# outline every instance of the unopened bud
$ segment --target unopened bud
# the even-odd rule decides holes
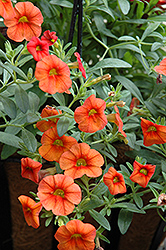
[[[115,105],[119,106],[120,107],[124,107],[126,103],[127,102],[123,102],[122,100],[118,101],[117,101]]]
[[[86,82],[84,86],[87,87],[91,86],[92,85],[96,84],[104,80],[110,80],[111,79],[111,75],[110,74],[106,74],[104,75],[92,80],[86,84]]]
[[[32,79],[33,75],[33,70],[34,69],[30,68],[28,70],[27,76],[29,80]]]
[[[166,194],[164,193],[163,193],[159,195],[158,199],[157,206],[162,206],[166,205]]]
[[[70,69],[78,68],[79,66],[77,61],[68,63],[67,64]]]
[[[120,107],[124,107],[126,103],[127,102],[123,102],[122,100],[120,101],[113,102],[113,101],[109,103],[105,106],[110,107],[111,107],[115,105],[119,106]]]
[[[115,92],[114,91],[110,91],[109,93],[108,91],[108,96],[115,96]]]
[[[56,172],[56,168],[54,167],[50,167],[52,168],[43,169],[45,170],[40,170],[38,174],[39,178],[39,182],[40,181],[45,177],[49,175],[54,175]]]

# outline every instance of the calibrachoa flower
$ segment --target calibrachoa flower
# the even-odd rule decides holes
[[[144,138],[143,139],[143,144],[146,146],[150,146],[154,144],[162,144],[166,143],[166,126],[160,125],[157,124],[143,118],[141,118],[141,126]]]
[[[74,55],[76,56],[79,67],[79,69],[82,73],[82,75],[86,80],[86,73],[82,63],[81,60],[80,54],[77,52],[75,52]]]
[[[146,187],[149,181],[153,175],[155,171],[155,167],[157,166],[149,164],[143,165],[140,163],[136,161],[134,161],[133,165],[134,169],[133,172],[130,177],[131,181],[138,183],[138,184],[144,188]]]
[[[47,42],[50,47],[52,45],[57,41],[58,37],[56,36],[56,32],[51,32],[48,30],[47,30],[43,33],[43,37],[42,35],[41,40]]]
[[[115,195],[121,193],[125,193],[127,191],[126,188],[126,187],[123,175],[122,174],[117,172],[115,168],[112,167],[111,166],[106,174],[104,174],[103,178],[103,182],[104,182],[107,187],[108,185],[109,192],[113,195]]]
[[[160,63],[160,64],[154,67],[155,71],[166,76],[166,58],[164,58]]]
[[[90,149],[89,145],[85,143],[80,143],[72,146],[69,151],[64,152],[61,156],[59,161],[60,167],[61,169],[65,170],[64,174],[72,177],[73,179],[82,177],[85,173],[88,177],[97,177],[101,175],[102,171],[101,167],[104,163],[104,160],[102,156],[99,152],[94,149]]]
[[[21,42],[25,39],[29,42],[33,36],[38,37],[40,36],[41,32],[41,25],[43,22],[43,17],[40,10],[30,2],[18,2],[15,6],[15,16],[13,17],[9,17],[4,20],[4,24],[8,27],[7,32],[8,37],[13,40],[17,42]]]
[[[36,127],[42,132],[44,132],[50,128],[53,127],[55,127],[59,119],[60,118],[53,118],[49,119],[47,120],[49,121],[43,120],[36,123]],[[57,110],[57,109],[48,105],[46,105],[46,107],[42,110],[41,115],[42,118],[49,117],[49,116],[53,116],[57,115],[62,114],[62,111],[61,110]]]
[[[118,127],[118,131],[125,137],[127,137],[126,133],[123,131],[123,122],[120,116],[119,110],[117,106],[115,104],[114,108],[116,112],[116,113],[109,114],[106,116],[108,121],[111,122],[115,123]]]
[[[39,61],[44,57],[49,55],[49,46],[47,42],[43,41],[42,41],[37,37],[32,37],[32,38],[28,44],[27,43],[27,48],[30,54],[31,53],[33,56],[34,60]]]
[[[96,230],[94,226],[88,223],[83,223],[82,221],[78,220],[72,220],[68,222],[66,223],[68,224],[60,226],[54,236],[57,241],[59,241],[59,243],[57,247],[60,250],[92,250],[96,247],[95,246],[94,240],[96,235]]]
[[[106,109],[106,105],[105,101],[99,98],[96,98],[94,94],[93,94],[86,99],[83,105],[75,109],[74,116],[75,121],[79,124],[78,127],[81,131],[88,133],[93,133],[99,130],[101,130],[105,127],[107,123],[107,119],[105,114],[104,113],[105,107]]]
[[[66,151],[70,149],[72,145],[73,145],[78,142],[77,141],[76,139],[70,136],[66,136],[64,135],[60,137],[58,136],[57,129],[58,128],[54,127],[50,129],[46,130],[42,136],[41,141],[42,145],[39,149],[39,154],[45,159],[49,161],[54,161],[59,162],[60,156]]]
[[[59,215],[64,216],[69,214],[73,212],[75,205],[73,204],[79,204],[81,200],[81,191],[80,187],[76,184],[75,184],[73,179],[71,177],[63,175],[64,174],[56,174],[58,175],[53,175],[47,176],[41,180],[38,187],[38,191],[37,196],[39,197],[40,201],[45,209],[49,211],[52,210],[52,211],[55,215]]]
[[[39,223],[39,214],[42,208],[42,206],[41,202],[36,203],[34,200],[27,196],[23,195],[22,195],[18,197],[19,201],[21,202],[25,219],[28,225],[34,227],[34,228],[38,228],[40,224]]]
[[[37,62],[36,66],[35,75],[36,78],[39,82],[39,88],[45,92],[52,94],[54,94],[57,92],[62,93],[66,91],[71,87],[72,83],[71,79],[70,78],[70,70],[67,64],[57,57],[58,56],[53,55],[49,55],[49,56],[44,57],[41,61]]]
[[[36,183],[40,182],[39,181],[39,177],[38,174],[41,168],[42,168],[42,164],[39,162],[35,161],[30,158],[26,157],[28,158],[22,158],[21,161],[21,173],[22,177],[29,179],[35,182]]]
[[[10,18],[15,16],[15,13],[11,0],[0,0],[0,17],[1,15],[4,19],[6,18]]]

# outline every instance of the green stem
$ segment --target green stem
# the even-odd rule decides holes
[[[166,220],[161,214],[159,211],[158,207],[157,210],[157,212],[158,214],[165,223],[166,221]]]

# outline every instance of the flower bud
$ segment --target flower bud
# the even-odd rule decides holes
[[[159,195],[158,199],[157,206],[162,206],[166,205],[166,194],[164,193],[163,193]]]
[[[96,84],[104,80],[110,80],[111,79],[111,75],[110,74],[106,74],[102,76],[101,76],[86,83],[85,84],[85,85],[83,86],[88,87],[92,85]]]
[[[111,97],[115,96],[115,91],[110,91],[109,93],[108,91],[108,96],[113,96]]]

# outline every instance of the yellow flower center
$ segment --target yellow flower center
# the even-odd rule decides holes
[[[78,237],[82,238],[81,234],[74,234],[70,237],[73,238],[78,238]]]
[[[53,145],[62,146],[63,146],[63,144],[62,140],[57,139],[57,140],[54,141]]]
[[[149,174],[148,173],[147,169],[143,168],[140,170],[140,174],[141,173],[145,175]]]
[[[18,22],[26,23],[29,22],[26,16],[22,16],[19,20]]]
[[[31,209],[28,207],[27,206],[26,211],[31,213]]]
[[[98,112],[94,109],[92,109],[90,110],[88,115],[90,116]]]
[[[79,166],[77,167],[82,166],[86,166],[87,165],[85,159],[80,158],[80,159],[77,160],[76,166]]]
[[[115,183],[119,182],[119,178],[116,176],[115,178],[114,176],[113,183]]]
[[[63,198],[64,198],[64,194],[65,195],[63,190],[60,189],[56,189],[53,194],[53,195],[57,195],[62,197]]]
[[[37,46],[36,47],[36,51],[41,51],[41,47],[39,45]]]
[[[50,70],[49,73],[50,76],[54,75],[58,75],[56,69],[55,70],[54,68]]]
[[[149,126],[147,130],[147,132],[153,131],[157,131],[156,127],[154,126]]]
[[[50,41],[54,43],[56,41],[54,39],[50,39],[52,40]]]

